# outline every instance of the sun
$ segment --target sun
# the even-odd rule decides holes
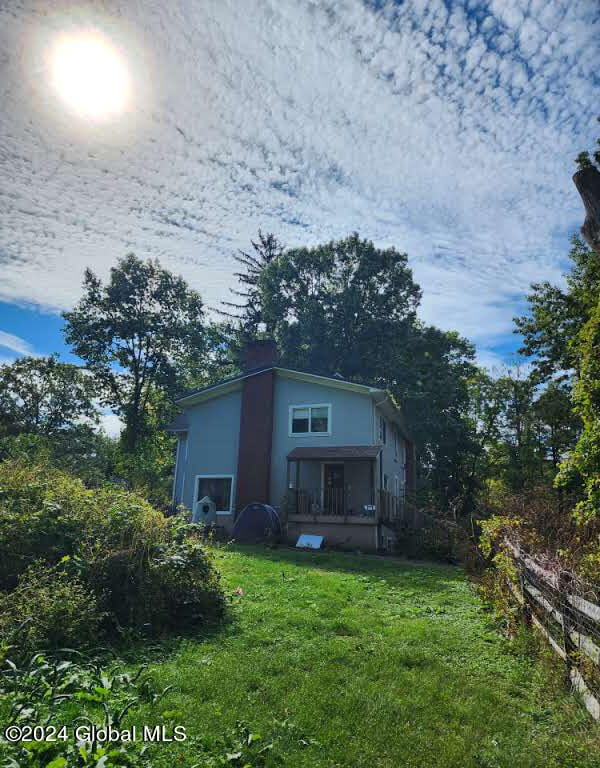
[[[52,82],[59,95],[67,106],[81,117],[98,121],[114,118],[124,111],[128,103],[130,91],[130,78],[126,64],[117,50],[98,33],[81,33],[63,36],[57,40],[52,55]]]

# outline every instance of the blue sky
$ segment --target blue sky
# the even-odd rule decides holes
[[[59,313],[77,302],[86,265],[104,277],[115,260],[129,251],[156,258],[185,277],[212,307],[227,296],[235,266],[232,256],[262,227],[290,246],[344,237],[351,231],[406,252],[424,295],[421,314],[425,320],[459,331],[476,342],[482,364],[497,365],[516,349],[511,318],[522,309],[529,282],[544,279],[559,281],[565,268],[569,235],[582,224],[582,207],[571,181],[575,154],[594,145],[600,90],[600,11],[596,0],[487,0],[483,2],[430,0],[403,2],[255,0],[243,10],[235,0],[150,0],[146,3],[22,0],[0,7],[0,173],[0,360],[64,350]],[[130,72],[131,94],[125,112],[99,124],[72,114],[60,102],[50,80],[49,57],[58,35],[95,28],[121,52]]]

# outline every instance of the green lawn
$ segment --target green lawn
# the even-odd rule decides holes
[[[233,596],[232,622],[207,639],[182,641],[167,659],[154,667],[158,683],[174,687],[155,711],[145,710],[138,721],[155,722],[161,710],[186,727],[191,739],[182,747],[165,749],[157,761],[157,765],[204,765],[201,751],[224,754],[224,765],[243,765],[246,758],[235,737],[237,720],[261,737],[252,748],[273,744],[266,754],[266,765],[357,768],[431,766],[466,768],[600,766],[599,728],[553,678],[548,666],[512,651],[510,644],[497,633],[460,569],[441,566],[417,566],[403,562],[349,555],[238,548],[214,552],[227,592]],[[247,764],[261,765],[260,756]],[[239,586],[244,595],[234,595]]]

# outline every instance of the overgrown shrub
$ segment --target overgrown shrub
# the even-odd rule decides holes
[[[80,481],[46,467],[33,466],[25,461],[8,461],[0,463],[0,514],[2,521],[0,528],[0,589],[7,590],[15,587],[19,577],[35,560],[42,559],[50,564],[57,563],[64,556],[73,553],[76,541],[81,532],[82,516],[89,493]]]
[[[542,486],[523,493],[504,495],[500,514],[493,514],[489,519],[480,521],[482,532],[480,548],[485,557],[490,561],[499,550],[502,539],[506,537],[517,539],[527,552],[559,559],[564,569],[579,575],[595,584],[599,584],[600,542],[600,520],[588,522],[585,526],[580,525],[572,513],[577,499],[566,492]]]
[[[119,549],[96,555],[87,567],[89,581],[97,592],[105,595],[104,608],[116,627],[135,627],[154,634],[169,630],[183,630],[210,622],[221,617],[225,610],[225,599],[220,586],[218,574],[208,558],[196,526],[186,524],[181,518],[173,518],[164,529],[162,540],[150,546],[142,557],[136,549]]]
[[[66,603],[81,605],[85,595],[90,596],[90,610],[81,610],[95,628],[102,618],[102,630],[106,635],[125,628],[159,633],[175,629],[187,629],[221,618],[226,607],[217,575],[202,544],[198,526],[190,525],[181,517],[168,519],[138,496],[114,484],[90,490],[78,480],[49,467],[30,466],[17,462],[5,462],[0,465],[0,513],[3,523],[0,529],[0,588],[9,593],[0,600],[0,626],[8,627],[20,615],[9,607],[13,596],[24,611],[28,599],[41,610],[31,612],[30,637],[41,645],[55,645],[63,642],[52,631],[50,616],[60,607],[51,593],[63,594]],[[64,616],[73,642],[88,640],[87,624]],[[36,596],[34,571],[28,570],[34,562],[40,577],[40,595]],[[42,598],[47,601],[47,608],[41,605]],[[91,621],[92,612],[97,620]]]
[[[64,571],[58,566],[50,567],[37,561],[21,575],[17,587],[10,592],[0,593],[0,636],[7,637],[20,625],[19,641],[24,648],[33,650],[49,647],[74,646],[96,640],[102,616],[96,596],[80,578]]]

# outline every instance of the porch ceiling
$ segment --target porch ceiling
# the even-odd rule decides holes
[[[312,459],[325,460],[330,460],[334,459],[343,460],[356,460],[375,459],[382,450],[383,445],[372,445],[358,446],[354,445],[352,446],[326,446],[298,447],[292,450],[287,456],[288,460]]]

